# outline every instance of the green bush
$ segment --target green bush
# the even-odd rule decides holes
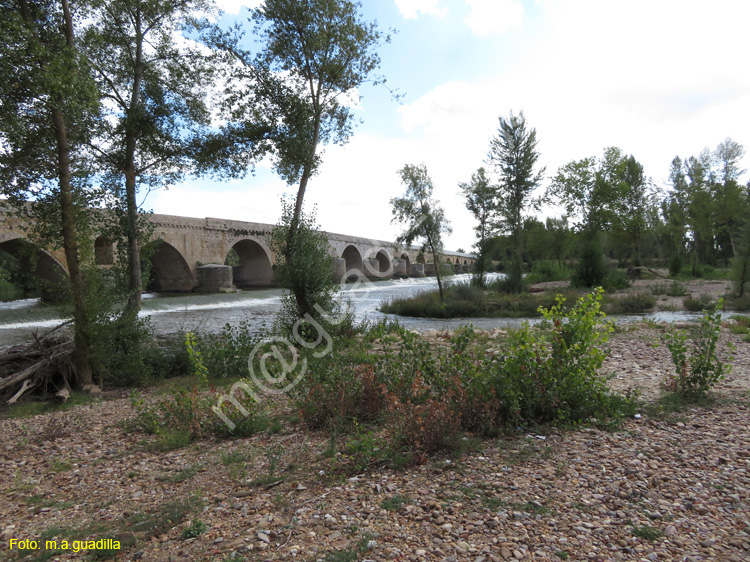
[[[686,296],[688,293],[685,287],[677,280],[673,280],[667,289],[666,294],[673,297]]]
[[[675,278],[679,276],[681,271],[683,267],[683,262],[679,254],[674,254],[671,258],[669,262],[669,273],[670,277]]]
[[[225,402],[221,404],[221,410],[236,427],[230,428],[214,411],[224,393],[216,389],[204,394],[196,386],[190,390],[175,390],[167,397],[152,401],[146,401],[141,395],[133,394],[131,402],[136,414],[129,424],[133,429],[161,436],[172,434],[188,435],[191,441],[210,435],[222,437],[237,437],[251,435],[264,429],[268,424],[266,416],[258,406],[253,396],[247,393],[234,393],[234,398],[246,411],[247,415]]]
[[[728,301],[728,306],[734,310],[741,311],[750,311],[750,293],[746,293],[743,297],[739,297],[735,296],[731,297]]]
[[[576,423],[593,418],[602,419],[623,415],[624,411],[632,407],[632,403],[609,393],[604,379],[598,373],[606,355],[603,347],[613,329],[609,324],[603,323],[605,316],[601,311],[602,289],[581,298],[569,311],[563,307],[564,299],[559,296],[556,306],[540,311],[553,329],[551,348],[532,331],[527,324],[510,338],[508,350],[501,368],[496,393],[503,410],[503,417],[510,421],[530,423],[543,423],[552,421],[560,423]]]
[[[696,298],[691,295],[683,300],[683,305],[687,311],[698,312],[706,310],[712,310],[715,308],[716,304],[711,296],[707,294],[703,294]]]
[[[570,278],[570,272],[566,265],[552,260],[541,260],[533,263],[531,270],[526,276],[525,281],[531,284],[545,282],[560,281]]]
[[[296,405],[308,427],[357,432],[342,451],[349,465],[361,468],[367,465],[423,460],[436,451],[460,451],[464,431],[480,435],[496,435],[503,429],[549,422],[567,424],[619,418],[632,410],[633,400],[608,393],[604,378],[597,374],[605,357],[604,346],[612,329],[601,310],[602,290],[578,299],[570,308],[562,295],[553,300],[550,309],[539,307],[552,334],[531,329],[528,325],[510,335],[502,352],[488,357],[471,326],[458,331],[444,349],[409,331],[398,331],[400,341],[394,351],[383,355],[373,364],[355,364],[346,354],[332,355],[311,362],[309,372],[294,389]],[[366,424],[373,429],[364,432],[358,424]]]
[[[723,302],[720,298],[714,311],[705,311],[698,326],[689,332],[682,330],[672,329],[664,334],[663,340],[671,354],[675,371],[664,381],[664,386],[668,391],[675,392],[686,398],[699,399],[705,396],[717,382],[730,372],[732,365],[725,365],[719,357],[717,349],[721,330],[721,310]]]
[[[194,361],[199,357],[209,379],[238,379],[248,376],[248,359],[256,345],[262,340],[262,335],[252,329],[246,320],[234,325],[226,324],[220,333],[193,334],[192,346],[194,357],[190,360],[193,372],[196,368]]]
[[[645,312],[653,308],[656,303],[656,299],[654,295],[646,293],[632,293],[607,299],[605,306],[607,313],[612,314],[635,314]]]
[[[572,287],[587,288],[601,287],[607,274],[607,270],[604,262],[604,258],[600,246],[596,240],[592,240],[584,243],[581,248],[579,255],[579,260],[571,276],[571,283]]]
[[[623,271],[615,269],[611,269],[605,276],[602,281],[602,286],[607,293],[625,289],[631,286],[631,282],[627,276]]]
[[[0,279],[0,301],[8,301],[15,300],[19,299],[23,297],[24,293],[23,289],[4,279]]]

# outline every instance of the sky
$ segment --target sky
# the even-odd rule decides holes
[[[486,163],[490,140],[497,132],[498,118],[522,111],[538,137],[539,166],[546,169],[542,190],[559,167],[571,161],[602,154],[606,147],[615,146],[636,157],[657,187],[666,188],[670,163],[675,156],[689,157],[730,137],[750,150],[750,81],[747,33],[750,5],[746,0],[627,0],[362,0],[364,19],[377,21],[382,30],[395,29],[391,43],[380,47],[381,73],[404,97],[395,102],[386,87],[362,86],[355,114],[361,121],[347,145],[323,147],[323,165],[307,186],[306,208],[317,205],[317,221],[323,230],[383,240],[395,240],[401,227],[391,223],[390,199],[405,192],[396,172],[406,164],[425,164],[433,181],[435,198],[441,203],[454,232],[445,238],[445,250],[473,250],[475,222],[460,194],[459,183],[469,181],[473,172]],[[276,224],[280,215],[280,197],[297,193],[275,174],[266,160],[245,178],[220,182],[199,178],[150,194],[144,206],[160,213],[195,217],[214,217]],[[248,9],[258,5],[259,0],[220,0],[224,22],[247,22]],[[562,215],[561,209],[547,208],[540,217]],[[742,168],[750,168],[750,158],[745,157]]]

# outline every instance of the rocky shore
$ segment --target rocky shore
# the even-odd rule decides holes
[[[723,338],[735,344],[733,372],[717,386],[715,403],[670,414],[647,408],[612,432],[592,428],[564,431],[537,428],[480,443],[460,459],[437,458],[403,472],[383,469],[353,476],[337,474],[328,434],[307,432],[292,420],[282,421],[278,431],[235,441],[201,441],[185,448],[160,453],[149,448],[149,438],[126,430],[121,422],[134,415],[129,398],[115,394],[89,405],[30,418],[1,420],[0,491],[0,550],[3,560],[80,560],[92,555],[68,551],[42,558],[44,551],[25,552],[26,558],[8,550],[10,539],[119,539],[124,547],[113,559],[169,562],[242,560],[255,561],[292,560],[338,562],[373,560],[472,562],[585,560],[690,561],[750,561],[750,345],[725,331]],[[638,390],[645,401],[657,399],[662,378],[672,368],[667,350],[658,343],[659,325],[633,325],[613,335],[605,371],[614,390]]]

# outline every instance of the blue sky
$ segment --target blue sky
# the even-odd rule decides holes
[[[317,205],[319,225],[326,230],[386,240],[396,239],[400,227],[390,223],[389,199],[404,192],[396,171],[406,163],[426,164],[435,185],[435,192],[454,228],[445,248],[469,250],[474,242],[473,221],[460,196],[458,185],[485,163],[490,138],[495,134],[498,117],[521,111],[538,134],[541,165],[549,176],[570,160],[601,155],[605,147],[618,146],[644,164],[646,173],[663,188],[673,156],[689,157],[730,137],[750,150],[750,80],[746,29],[750,16],[750,4],[743,1],[643,0],[364,0],[364,18],[377,21],[382,29],[397,28],[391,43],[381,48],[381,70],[389,85],[405,94],[400,103],[393,101],[385,88],[362,87],[356,113],[362,120],[348,145],[325,147],[322,169],[309,183],[306,202]],[[275,223],[280,214],[279,196],[297,191],[278,179],[265,161],[250,176],[234,181],[193,180],[150,195],[146,205],[161,213],[200,217],[206,216]],[[220,0],[227,21],[247,20],[247,8],[258,4],[258,0]],[[544,214],[559,215],[561,211],[547,208]]]

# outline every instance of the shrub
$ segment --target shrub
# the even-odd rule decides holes
[[[654,307],[656,303],[656,299],[652,294],[642,293],[631,293],[619,297],[615,297],[607,300],[606,305],[606,309],[609,314],[635,314],[647,311]]]
[[[534,263],[530,271],[527,275],[525,280],[530,284],[564,280],[569,278],[570,272],[565,265],[553,260],[541,260]]]
[[[669,264],[669,273],[670,277],[675,278],[679,276],[683,266],[682,260],[679,254],[674,254],[671,258]]]
[[[602,281],[602,286],[606,292],[612,292],[625,289],[631,286],[631,282],[625,273],[620,270],[612,269],[605,276]]]
[[[686,296],[688,293],[685,287],[677,280],[673,280],[667,289],[666,294],[673,297]]]
[[[181,537],[184,539],[196,538],[206,532],[208,529],[207,525],[199,519],[196,519],[191,522],[191,524],[182,530]]]
[[[691,295],[683,300],[683,306],[689,311],[694,312],[698,312],[706,310],[714,310],[716,305],[710,295],[706,294],[703,294],[696,298]]]
[[[702,398],[709,392],[716,383],[724,377],[731,369],[731,365],[725,365],[718,356],[717,349],[721,328],[721,316],[720,312],[723,302],[720,298],[714,311],[705,311],[698,326],[690,332],[683,330],[672,329],[663,336],[663,340],[671,354],[675,373],[669,376],[663,385],[666,389],[688,398]]]
[[[581,249],[578,263],[571,277],[571,285],[575,287],[590,288],[601,286],[607,273],[602,252],[600,247],[596,240],[592,240],[584,243]]]
[[[385,409],[385,402],[381,385],[377,379],[372,365],[359,365],[341,364],[334,356],[328,356],[311,365],[308,373],[296,388],[296,405],[305,424],[312,429],[327,427],[343,430],[355,420],[372,421]]]
[[[730,298],[728,303],[730,307],[734,310],[741,311],[750,311],[750,293],[746,293],[743,297],[734,296]]]
[[[527,323],[510,338],[508,351],[500,370],[496,388],[498,399],[505,409],[503,415],[510,420],[531,423],[557,422],[562,423],[575,423],[592,418],[602,419],[620,416],[629,402],[608,393],[604,378],[597,374],[606,356],[603,346],[612,330],[611,324],[600,324],[606,316],[601,311],[602,289],[579,299],[573,308],[566,310],[563,306],[564,298],[558,297],[555,307],[541,310],[543,317],[553,326],[551,349],[532,332]]]
[[[226,324],[220,333],[187,334],[185,340],[185,347],[193,374],[198,374],[200,379],[208,378],[213,379],[239,379],[248,375],[248,359],[262,337],[258,332],[253,330],[246,320],[234,325]]]
[[[149,403],[137,394],[132,394],[131,403],[136,412],[135,418],[130,421],[130,426],[137,430],[162,436],[169,434],[189,435],[191,441],[198,439],[207,434],[223,437],[246,436],[261,430],[267,426],[266,417],[258,407],[253,397],[244,392],[239,396],[235,393],[234,398],[248,413],[247,417],[239,410],[229,407],[227,403],[222,404],[222,411],[236,426],[231,430],[213,410],[223,393],[217,390],[202,394],[196,387],[191,390],[176,390],[167,397]]]
[[[663,282],[653,284],[649,286],[649,290],[652,294],[656,296],[661,295],[666,295],[669,289],[667,284]]]
[[[330,325],[323,316],[338,313],[338,305],[335,299],[340,280],[334,280],[331,274],[332,262],[327,235],[321,231],[316,223],[316,212],[301,213],[292,243],[293,247],[288,247],[289,241],[288,237],[294,216],[294,204],[290,201],[282,200],[282,216],[279,224],[273,231],[271,238],[271,245],[277,264],[275,274],[278,284],[288,290],[281,296],[281,308],[276,318],[275,329],[281,335],[287,337],[294,336],[295,328],[306,341],[314,341],[318,338],[313,325],[305,322],[298,326],[297,322],[308,314],[321,326],[326,327]]]

